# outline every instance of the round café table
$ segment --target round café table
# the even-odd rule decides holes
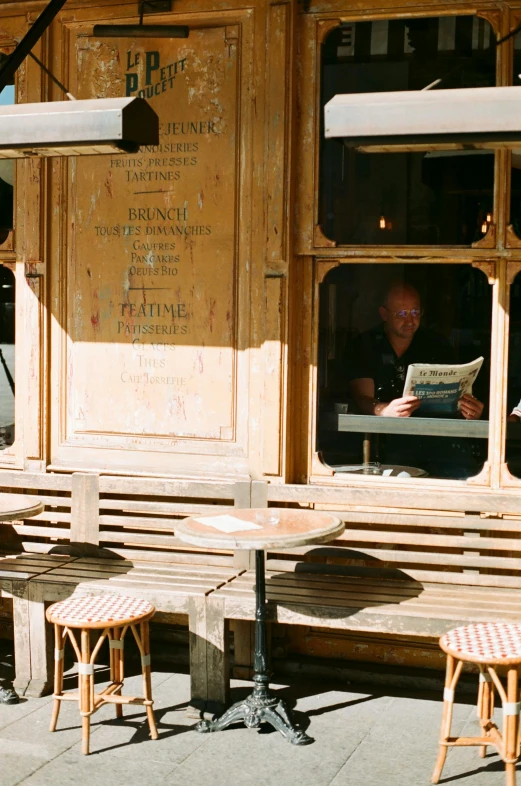
[[[267,607],[265,587],[265,550],[272,548],[288,548],[326,542],[334,539],[344,531],[345,524],[336,517],[325,512],[298,509],[262,508],[261,509],[233,510],[228,513],[187,518],[175,524],[175,531],[180,540],[192,545],[220,549],[246,549],[255,551],[255,564],[256,576],[255,593],[256,599],[253,692],[244,700],[233,705],[220,717],[213,721],[200,721],[195,728],[201,732],[219,731],[238,721],[243,721],[247,727],[258,728],[262,722],[268,722],[293,744],[304,745],[313,742],[312,738],[295,727],[289,711],[284,702],[270,693],[267,654],[267,640],[266,631]]]
[[[20,520],[32,517],[43,511],[44,507],[44,503],[36,497],[28,495],[5,493],[0,493],[0,521]],[[0,704],[13,704],[19,701],[18,694],[11,688],[5,688],[0,685]]]
[[[36,497],[27,495],[8,493],[0,493],[0,521],[8,521],[29,518],[38,514],[44,510],[44,503]]]

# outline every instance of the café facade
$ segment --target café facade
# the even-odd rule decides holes
[[[344,566],[356,565],[362,551],[373,573],[397,567],[428,578],[449,571],[470,585],[520,591],[521,433],[509,418],[521,398],[521,137],[518,146],[365,152],[324,136],[324,105],[338,94],[521,86],[521,2],[468,2],[311,0],[183,0],[147,4],[140,24],[138,2],[69,0],[33,50],[74,99],[142,97],[159,116],[159,143],[128,154],[0,161],[0,260],[3,375],[0,477],[32,477],[26,488],[38,490],[34,475],[88,473],[138,479],[244,481],[272,499],[342,512],[347,523]],[[349,393],[349,348],[355,337],[378,324],[383,291],[396,281],[407,281],[421,295],[422,325],[451,345],[457,364],[484,357],[474,393],[484,404],[482,419],[382,418],[357,413]],[[288,625],[273,632],[283,657],[443,666],[434,640],[387,627],[342,630],[310,625]],[[63,90],[30,58],[25,59],[0,103],[64,101]],[[0,53],[7,57],[43,8],[43,2],[0,0]],[[94,25],[186,25],[186,38],[95,35]],[[47,515],[42,547],[59,541],[49,530],[64,520]],[[405,441],[410,446],[407,463],[400,459]],[[321,552],[315,561],[328,564],[331,555]],[[5,631],[11,609],[4,599]]]

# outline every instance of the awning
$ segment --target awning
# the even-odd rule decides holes
[[[521,148],[521,87],[490,87],[371,93],[337,95],[325,105],[325,138],[341,138],[346,146],[365,152],[394,152],[440,150]]]
[[[109,98],[0,106],[0,159],[9,158],[68,156],[91,154],[112,154],[122,152],[136,152],[140,145],[157,145],[159,141],[159,125],[158,116],[143,98]]]

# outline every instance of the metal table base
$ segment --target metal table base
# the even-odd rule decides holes
[[[266,633],[267,609],[265,587],[265,556],[263,550],[255,550],[256,576],[256,600],[253,692],[245,699],[231,706],[224,714],[214,721],[200,721],[196,726],[197,732],[211,732],[223,730],[232,724],[241,721],[249,728],[258,728],[262,722],[268,723],[280,732],[287,740],[296,745],[306,745],[315,741],[303,731],[298,729],[292,721],[291,714],[285,703],[271,694],[269,688],[269,676],[267,658],[267,637]]]

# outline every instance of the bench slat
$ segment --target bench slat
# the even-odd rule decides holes
[[[348,529],[340,536],[339,541],[392,544],[407,545],[419,545],[431,547],[433,551],[439,548],[451,548],[469,550],[521,551],[521,539],[504,538],[471,537],[451,535],[425,534],[402,532],[392,532],[362,529],[358,530]]]
[[[100,498],[100,510],[120,510],[123,516],[126,512],[159,513],[166,516],[174,513],[180,516],[199,515],[203,514],[222,513],[233,510],[231,506],[223,504],[205,504],[173,502],[159,502],[115,499],[107,498]]]
[[[381,525],[401,527],[426,527],[438,530],[450,529],[508,532],[521,532],[521,519],[482,517],[474,515],[444,516],[434,514],[383,513],[376,511],[374,513],[366,512],[330,510],[329,512],[336,515],[348,524],[355,523],[374,525]]]
[[[234,483],[204,480],[181,480],[152,477],[133,477],[100,475],[100,494],[119,494],[151,496],[164,496],[186,498],[207,498],[224,499],[233,501],[234,495]]]

